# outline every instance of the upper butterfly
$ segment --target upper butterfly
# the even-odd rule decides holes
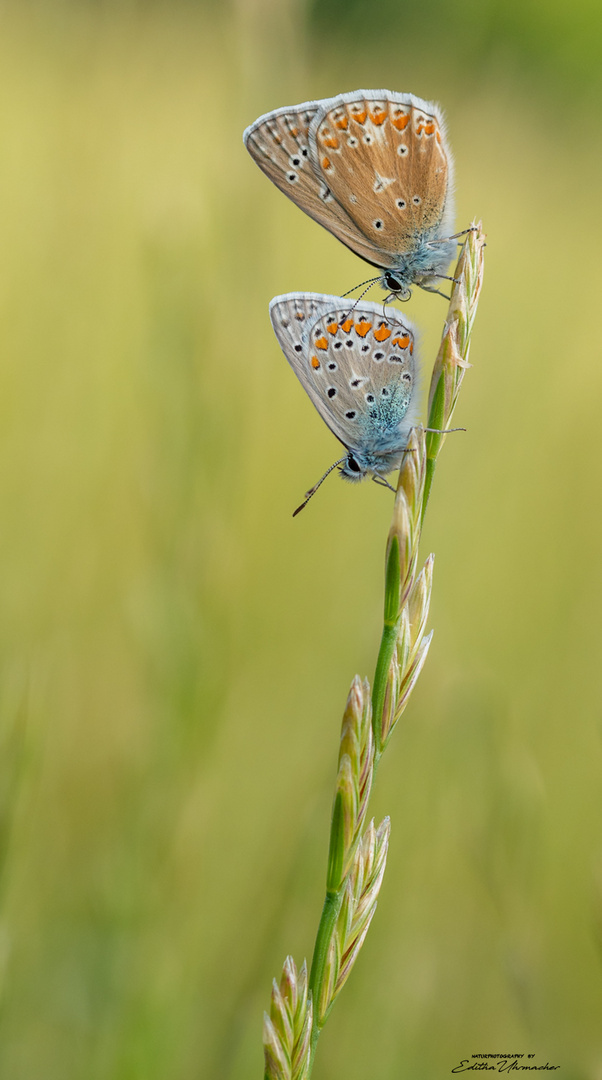
[[[280,346],[314,405],[347,452],[325,475],[338,465],[343,476],[350,480],[360,480],[369,475],[378,480],[400,465],[412,426],[417,422],[417,361],[414,329],[397,309],[364,301],[355,304],[350,312],[349,303],[340,297],[309,293],[290,293],[271,300],[270,317]],[[321,481],[305,496],[307,502]]]
[[[259,118],[243,134],[245,145],[260,168],[288,197],[363,259],[382,270],[380,281],[384,288],[406,300],[412,283],[433,292],[454,255],[453,218],[453,164],[440,107],[409,94],[380,90],[358,90],[331,98],[278,109]]]

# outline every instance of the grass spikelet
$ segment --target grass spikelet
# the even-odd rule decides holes
[[[310,1051],[310,1039],[312,1023],[312,1001],[308,991],[307,968],[305,962],[298,973],[293,959],[289,955],[284,964],[280,984],[274,980],[269,1015],[264,1013],[264,1031],[263,1035],[265,1067],[264,1080],[305,1080],[309,1075]]]

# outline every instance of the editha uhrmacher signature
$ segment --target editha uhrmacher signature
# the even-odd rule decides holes
[[[525,1062],[521,1061],[523,1054],[503,1055],[485,1054],[481,1055],[473,1055],[473,1058],[491,1058],[495,1061],[463,1059],[456,1067],[451,1070],[452,1074],[462,1073],[468,1071],[496,1071],[500,1073],[512,1071],[555,1071],[561,1067],[557,1065],[553,1065],[548,1062],[544,1064],[537,1064],[531,1061]],[[536,1055],[527,1055],[531,1060]]]

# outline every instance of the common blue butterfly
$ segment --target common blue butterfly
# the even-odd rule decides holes
[[[298,292],[275,297],[270,304],[270,315],[276,336],[284,354],[316,408],[330,429],[348,451],[325,475],[338,465],[344,478],[355,482],[369,475],[379,482],[401,462],[411,428],[416,423],[418,367],[414,328],[396,309],[365,301],[350,306],[342,297]],[[319,485],[320,481],[306,496],[306,502]]]
[[[271,180],[306,213],[320,223],[360,257],[383,271],[377,279],[389,293],[406,300],[414,283],[429,291],[438,291],[437,286],[454,255],[453,164],[440,107],[410,94],[379,90],[360,90],[325,99],[277,109],[260,117],[245,130],[243,138],[250,155]]]

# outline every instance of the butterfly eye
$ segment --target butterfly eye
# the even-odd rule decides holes
[[[386,286],[389,290],[394,292],[398,291],[402,288],[401,284],[395,276],[389,272],[386,272],[384,276],[384,281]]]
[[[361,469],[358,463],[353,456],[349,453],[347,460],[347,466],[352,472],[360,473]]]

